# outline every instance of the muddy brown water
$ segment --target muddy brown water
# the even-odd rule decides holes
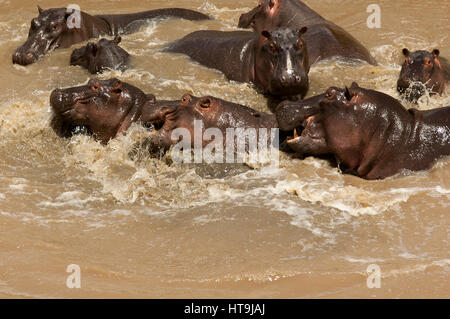
[[[27,67],[11,65],[11,53],[25,40],[31,19],[37,15],[37,2],[43,8],[67,6],[64,1],[45,0],[41,1],[0,1],[0,176],[0,297],[38,298],[53,297],[135,297],[139,298],[176,297],[289,297],[444,297],[449,298],[450,256],[449,252],[450,160],[442,160],[429,171],[394,177],[381,181],[367,181],[351,176],[343,176],[325,161],[311,158],[301,161],[280,153],[279,167],[265,163],[229,167],[170,165],[165,161],[141,156],[130,158],[129,153],[147,132],[134,126],[128,134],[103,146],[85,135],[66,140],[57,137],[49,127],[49,94],[53,88],[84,84],[91,77],[84,69],[68,66],[71,49],[57,50],[35,64]],[[133,68],[125,72],[106,72],[101,78],[117,77],[161,98],[178,99],[186,92],[198,95],[212,95],[268,112],[265,100],[248,85],[228,82],[222,74],[190,62],[188,58],[159,52],[164,45],[193,31],[203,29],[235,30],[239,15],[255,6],[257,0],[131,1],[76,1],[83,10],[93,14],[133,12],[162,7],[183,7],[202,11],[213,16],[215,21],[192,22],[181,20],[152,21],[138,33],[123,36],[122,46],[133,55]],[[349,85],[356,79],[361,86],[374,88],[397,97],[395,86],[403,46],[412,50],[440,48],[442,56],[450,57],[448,1],[421,0],[377,1],[383,12],[381,29],[366,28],[367,7],[372,1],[358,0],[324,1],[305,1],[319,13],[348,30],[368,48],[380,64],[353,66],[337,61],[329,61],[312,67],[309,96],[323,92],[327,87]],[[443,96],[424,97],[417,107],[427,109],[450,105],[448,89]],[[81,270],[81,289],[66,288],[68,264],[78,264]],[[381,289],[369,289],[366,284],[367,266],[377,264],[381,270]]]

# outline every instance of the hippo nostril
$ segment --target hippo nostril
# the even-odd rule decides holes
[[[299,76],[295,76],[295,79],[297,83],[301,82],[301,77]]]

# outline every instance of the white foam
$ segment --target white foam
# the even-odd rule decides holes
[[[290,179],[278,182],[275,188],[288,193],[296,195],[307,202],[318,203],[327,207],[334,208],[353,216],[366,215],[376,215],[381,214],[389,210],[393,210],[397,209],[399,204],[407,202],[410,197],[421,193],[439,192],[447,195],[449,190],[445,189],[440,186],[428,187],[394,188],[383,191],[374,191],[346,184],[342,178],[332,182],[327,178],[317,176],[313,179],[303,180],[294,174]],[[325,189],[324,185],[329,185]]]

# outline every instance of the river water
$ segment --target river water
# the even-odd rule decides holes
[[[11,64],[11,54],[26,38],[31,18],[37,16],[36,1],[0,1],[0,120],[0,297],[52,298],[57,297],[132,297],[136,298],[183,297],[315,298],[330,297],[449,297],[450,249],[450,159],[442,160],[429,171],[394,177],[381,181],[366,181],[353,176],[345,176],[324,160],[309,158],[302,161],[281,153],[279,167],[270,164],[221,166],[171,164],[168,160],[151,159],[143,151],[131,157],[130,153],[145,136],[145,130],[134,125],[129,132],[104,146],[85,135],[66,140],[58,138],[49,126],[49,94],[54,88],[85,84],[91,75],[81,68],[68,66],[71,49],[57,50],[35,64],[25,67]],[[82,10],[94,14],[134,12],[163,7],[184,7],[211,14],[216,20],[195,22],[174,19],[151,22],[137,33],[123,36],[122,45],[132,56],[133,69],[123,72],[107,72],[99,78],[117,77],[163,99],[179,99],[186,91],[198,96],[211,95],[268,112],[265,99],[247,84],[231,83],[219,72],[197,65],[185,57],[159,52],[167,43],[193,31],[203,29],[235,30],[239,16],[256,5],[256,0],[129,1],[107,0],[89,1],[76,1]],[[365,45],[379,62],[379,66],[351,65],[337,61],[323,62],[311,68],[309,96],[321,93],[328,87],[349,85],[356,80],[362,87],[375,88],[398,98],[395,87],[402,60],[401,49],[407,46],[410,50],[439,48],[443,56],[450,56],[448,1],[424,0],[377,1],[382,10],[380,30],[366,27],[368,0],[308,0],[307,4],[327,18],[345,28]],[[442,96],[424,97],[416,108],[428,109],[450,105],[449,89]],[[69,264],[79,265],[81,272],[81,289],[69,289],[66,285]],[[381,271],[381,288],[369,289],[366,283],[369,264],[377,264]],[[38,3],[43,8],[62,7],[71,3],[43,0]]]

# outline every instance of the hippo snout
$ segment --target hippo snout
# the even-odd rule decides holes
[[[308,90],[309,84],[309,80],[307,75],[302,76],[301,74],[297,73],[286,73],[276,77],[275,77],[270,81],[269,88],[269,92],[274,95],[286,96],[293,95],[299,95],[304,96]]]
[[[299,75],[282,75],[280,78],[281,85],[285,87],[298,85],[301,84],[302,80],[302,77]]]
[[[298,108],[297,103],[289,101],[284,101],[278,105],[275,113],[280,130],[285,131],[289,131],[300,125],[303,119],[299,117],[297,110]]]
[[[21,50],[16,50],[16,51],[12,56],[12,60],[14,64],[17,64],[25,66],[33,63],[37,61],[38,58],[36,54],[32,52],[25,52]]]
[[[67,94],[64,94],[62,90],[60,89],[56,89],[52,91],[50,97],[50,103],[53,108],[57,108],[63,106],[64,104],[64,102],[67,98]]]
[[[84,96],[77,92],[72,92],[72,90],[56,89],[54,90],[53,90],[50,96],[50,104],[55,111],[61,113],[65,112],[72,108],[75,102]]]

